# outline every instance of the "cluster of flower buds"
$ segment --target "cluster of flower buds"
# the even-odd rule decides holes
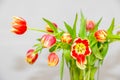
[[[72,44],[71,49],[71,56],[78,61],[76,62],[78,66],[78,67],[82,68],[86,68],[85,67],[84,65],[86,64],[86,56],[90,55],[91,53],[91,49],[90,51],[88,40],[83,40],[79,38],[76,38],[74,41],[73,40],[70,34],[71,33],[65,32],[62,35],[60,41],[61,39],[61,42],[69,44],[71,43],[72,43]],[[12,29],[11,31],[16,34],[20,35],[25,33],[27,30],[27,24],[26,22],[23,18],[19,17],[14,17],[13,20],[12,25]],[[40,42],[42,46],[42,48],[48,48],[52,47],[55,43],[56,45],[56,41],[57,41],[55,36],[51,34],[45,34],[41,37]],[[31,49],[27,52],[26,57],[26,61],[30,64],[36,63],[34,62],[37,60],[38,56],[38,52],[36,50],[32,49]],[[99,30],[97,31],[96,31],[94,35],[97,41],[100,42],[105,42],[107,38],[107,32],[104,30]],[[59,60],[59,59],[56,53],[54,52],[53,52],[49,54],[48,59],[48,65],[51,66],[56,66],[58,64]],[[89,32],[93,30],[94,30],[95,26],[95,22],[91,20],[87,20],[86,23],[86,31],[90,31]],[[48,24],[46,26],[46,31],[52,33],[54,32]],[[58,28],[57,24],[56,23],[52,23],[56,29],[57,28]],[[73,41],[73,44],[72,42]]]
[[[97,30],[94,35],[97,41],[100,42],[105,42],[107,39],[107,31],[105,30]],[[91,20],[87,20],[86,25],[86,30],[88,31],[90,31],[94,30],[95,26],[95,22]]]
[[[12,27],[11,31],[16,34],[20,35],[25,33],[27,30],[27,26],[26,22],[23,18],[19,17],[13,17]],[[44,34],[41,38],[40,41],[43,48],[48,48],[52,46],[56,43],[56,38],[52,35],[48,34]],[[26,58],[25,58],[28,63],[30,64],[34,64],[36,61],[38,57],[38,52],[37,51],[33,49],[29,49],[26,54]],[[59,60],[58,56],[54,53],[50,53],[48,57],[48,64],[49,66],[53,66],[57,65]],[[54,32],[53,31],[49,26],[50,25],[46,25],[46,31],[50,32]],[[54,23],[53,23],[56,28],[57,28],[57,25]]]

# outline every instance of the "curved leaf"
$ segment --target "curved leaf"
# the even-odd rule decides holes
[[[50,27],[54,32],[55,33],[57,33],[58,32],[56,27],[54,26],[52,22],[44,18],[43,19]]]
[[[74,38],[73,35],[73,30],[71,26],[65,22],[64,23],[64,24],[68,32],[68,34],[69,32],[72,37],[73,38]]]
[[[83,14],[81,12],[81,14],[80,27],[80,29],[78,35],[80,37],[83,39],[87,36],[86,29],[86,21]]]
[[[76,16],[74,21],[73,30],[73,35],[74,35],[73,39],[76,38],[76,27],[78,18],[78,14],[76,12]]]
[[[92,46],[92,51],[96,58],[101,59],[103,59],[103,57],[99,50],[98,46],[97,48],[97,43],[93,48]]]
[[[108,34],[112,34],[112,33],[114,29],[114,27],[115,19],[113,18],[110,26],[107,31]]]

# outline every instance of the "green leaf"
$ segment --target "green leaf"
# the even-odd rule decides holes
[[[95,65],[95,64],[98,59],[93,55],[90,57],[90,65]]]
[[[120,40],[120,35],[114,35],[112,34],[108,36],[109,39],[114,40]]]
[[[100,64],[102,65],[105,57],[107,53],[109,47],[109,43],[107,42],[106,41],[103,45],[103,48],[100,50],[103,57],[103,60],[100,60]]]
[[[60,65],[60,80],[63,80],[63,76],[64,68],[64,54],[62,54],[62,59]]]
[[[55,36],[57,39],[61,39],[61,35],[62,36],[64,32],[62,31],[57,33],[56,32]]]
[[[50,27],[54,32],[54,33],[58,33],[57,29],[52,22],[44,18],[43,19]]]
[[[90,80],[94,80],[95,74],[98,68],[96,67],[92,67],[90,76]]]
[[[96,22],[95,29],[94,28],[93,33],[97,31],[100,23],[102,20],[102,18],[100,18],[97,23]]]
[[[66,63],[69,68],[70,66],[70,59],[71,61],[70,50],[68,49],[64,49],[63,51]]]
[[[62,43],[61,47],[63,48],[61,49],[70,49],[71,47],[71,45],[66,43]]]
[[[67,30],[70,34],[72,38],[74,38],[73,34],[73,30],[71,26],[65,22],[64,23],[64,24]]]
[[[112,34],[112,33],[114,29],[114,27],[115,19],[113,18],[110,26],[107,31],[108,34]]]
[[[49,49],[49,52],[52,52],[60,48],[61,43],[60,42],[56,42],[56,44]]]
[[[74,36],[72,37],[76,38],[76,26],[78,18],[78,14],[76,12],[76,14],[73,27],[73,34]]]
[[[110,43],[106,42],[102,45],[104,46],[102,49],[101,53],[103,57],[104,59],[106,55],[108,50],[109,44]]]
[[[86,21],[83,14],[81,12],[81,14],[80,27],[80,29],[78,35],[80,37],[83,39],[86,38],[87,35],[86,30]]]
[[[35,49],[35,53],[41,52],[43,48],[42,44],[38,43],[36,44],[32,47],[37,47]]]
[[[56,44],[50,48],[49,51],[50,52],[56,51],[55,50],[57,46]]]
[[[96,58],[101,59],[103,59],[102,54],[101,54],[97,45],[96,43],[96,45],[92,47],[92,51]]]

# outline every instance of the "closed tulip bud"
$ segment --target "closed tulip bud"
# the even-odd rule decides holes
[[[93,30],[95,26],[95,25],[94,21],[90,20],[89,19],[86,23],[86,30],[89,31]]]
[[[56,66],[58,64],[59,60],[58,55],[57,57],[56,53],[53,53],[53,52],[49,54],[48,57],[48,65],[51,66]]]
[[[46,28],[46,30],[49,32],[53,32],[53,31],[47,23]],[[56,27],[54,28],[57,28],[57,24],[55,23],[52,24]]]
[[[27,29],[26,22],[23,18],[19,17],[13,17],[12,27],[11,31],[16,34],[20,35],[25,33]]]
[[[68,33],[63,33],[62,38],[61,36],[61,41],[65,43],[66,43],[70,44],[68,43],[72,42],[72,38],[70,34]]]
[[[56,43],[56,39],[53,35],[47,34],[46,34],[42,36],[41,41],[42,44],[44,48],[47,48],[52,46]]]
[[[30,64],[36,63],[34,62],[36,61],[38,57],[38,53],[33,52],[36,51],[34,49],[30,49],[30,51],[29,49],[26,55],[26,61]]]
[[[95,37],[98,42],[105,42],[107,38],[107,32],[104,30],[99,30],[95,32]]]

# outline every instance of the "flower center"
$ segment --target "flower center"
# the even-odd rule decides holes
[[[86,50],[86,46],[82,43],[78,43],[77,45],[76,43],[75,49],[78,54],[84,54]]]

